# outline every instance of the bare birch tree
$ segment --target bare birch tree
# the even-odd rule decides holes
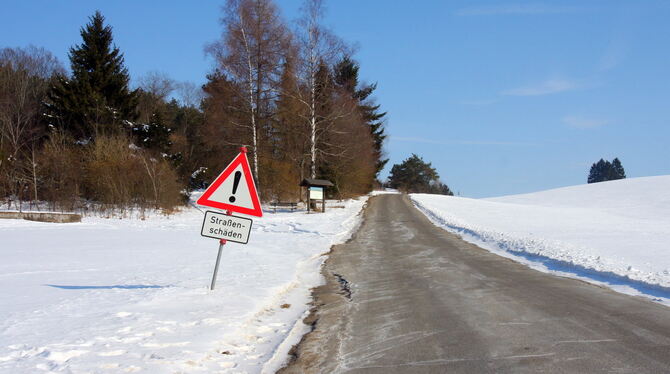
[[[244,107],[235,109],[245,113],[246,121],[234,124],[248,132],[252,150],[253,173],[258,180],[258,167],[261,150],[260,144],[262,128],[268,125],[268,120],[271,116],[285,52],[289,41],[289,34],[274,3],[270,0],[228,0],[222,20],[224,27],[222,39],[210,46],[208,50],[216,59],[219,70],[244,90]]]
[[[193,108],[198,108],[204,96],[202,88],[191,82],[177,82],[175,88],[179,101],[182,106]]]
[[[308,115],[306,119],[309,128],[310,160],[310,178],[316,178],[318,152],[324,152],[319,147],[320,134],[325,131],[328,123],[333,123],[331,115],[338,116],[344,115],[342,111],[333,110],[327,116],[323,113],[319,114],[319,91],[324,87],[319,87],[324,81],[318,79],[319,71],[334,63],[336,59],[344,53],[346,48],[343,42],[321,24],[324,14],[324,7],[323,0],[306,0],[302,8],[302,16],[298,21],[297,36],[300,60],[298,74],[298,81],[302,88],[295,91],[300,95],[298,99],[308,108]]]
[[[138,90],[137,115],[136,123],[143,124],[149,123],[155,114],[157,113],[167,100],[169,96],[176,88],[176,82],[163,72],[157,71],[152,71],[139,78],[138,83],[140,90]]]
[[[0,154],[0,168],[3,172],[3,178],[8,192],[20,198],[21,192],[26,184],[31,183],[36,184],[36,176],[26,177],[37,169],[34,163],[34,153],[35,143],[44,135],[44,127],[42,121],[43,102],[49,80],[54,73],[65,71],[57,59],[49,52],[41,48],[31,46],[27,48],[5,48],[0,51]],[[37,198],[37,187],[33,185],[34,198]],[[24,172],[31,169],[31,173]]]

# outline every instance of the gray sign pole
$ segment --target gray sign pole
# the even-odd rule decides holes
[[[217,277],[218,270],[221,256],[223,247],[226,243],[226,239],[220,239],[220,245],[219,245],[217,257],[213,275],[211,283],[210,290],[214,290]],[[230,216],[231,214],[232,216],[232,211],[227,211],[226,214]]]
[[[218,270],[223,247],[225,245],[226,241],[227,240],[221,239],[218,251],[216,262],[212,279],[211,283],[210,290],[214,290],[217,277]]]

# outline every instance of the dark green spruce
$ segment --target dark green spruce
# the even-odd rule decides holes
[[[383,144],[386,138],[384,126],[384,118],[388,112],[379,112],[380,105],[376,105],[369,98],[377,87],[377,84],[360,85],[359,80],[359,71],[360,67],[358,63],[346,55],[345,57],[336,64],[334,68],[335,82],[339,86],[351,94],[352,97],[358,101],[358,106],[362,117],[369,128],[374,140],[374,151],[376,162],[376,176],[382,170],[388,161],[383,154]]]
[[[441,182],[436,169],[432,167],[431,163],[427,163],[420,157],[413,153],[412,156],[403,161],[402,163],[393,165],[389,178],[389,186],[404,192],[413,193],[428,193],[448,195],[454,195],[447,185]]]
[[[123,53],[113,44],[112,27],[104,24],[104,18],[98,10],[90,19],[89,23],[81,29],[82,44],[70,48],[69,55],[72,73],[70,77],[60,76],[49,92],[48,114],[50,115],[52,125],[64,129],[78,139],[93,139],[99,134],[112,134],[131,131],[129,121],[136,119],[137,92],[129,90],[129,76],[124,64]]]
[[[598,162],[595,163],[591,166],[587,180],[587,183],[595,183],[612,180],[625,179],[626,177],[625,171],[619,159],[615,158],[611,163],[608,161],[601,158]]]

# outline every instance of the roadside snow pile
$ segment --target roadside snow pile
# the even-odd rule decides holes
[[[71,373],[137,372],[164,373],[187,372],[274,372],[286,359],[289,348],[301,338],[305,328],[301,320],[307,311],[311,288],[321,283],[320,267],[331,245],[345,241],[358,225],[365,198],[336,204],[324,214],[306,214],[302,212],[265,213],[264,217],[254,220],[249,245],[231,243],[224,246],[216,289],[208,290],[219,241],[199,236],[203,214],[192,207],[171,217],[152,217],[146,220],[86,218],[81,223],[59,224],[14,220],[0,220],[0,373],[66,372]]]
[[[411,195],[416,205],[436,224],[460,235],[465,239],[488,249],[515,259],[540,270],[558,273],[609,286],[622,292],[649,295],[670,305],[670,175],[629,179],[563,188],[534,193],[487,199],[473,199],[422,194]]]
[[[370,193],[370,196],[376,196],[386,194],[398,194],[400,193],[398,190],[389,188],[386,188],[382,190],[375,190]]]

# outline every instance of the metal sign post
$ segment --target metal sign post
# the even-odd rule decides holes
[[[226,210],[226,214],[210,211],[206,211],[201,232],[202,236],[219,239],[219,247],[210,290],[214,290],[223,247],[229,241],[244,244],[248,242],[252,224],[252,220],[247,218],[232,216],[232,212],[262,217],[263,213],[246,154],[246,147],[241,147],[238,155],[211,184],[196,202],[196,204]]]
[[[210,290],[214,290],[217,277],[220,260],[222,253],[223,246],[226,244],[227,240],[225,239],[220,239],[219,244],[218,252],[216,261],[215,266],[211,283]],[[231,216],[232,212],[227,210],[226,215]]]
[[[223,247],[226,243],[226,239],[220,239],[217,257],[213,275],[211,283],[210,290],[214,290],[217,277],[218,270],[221,256]]]
[[[217,276],[220,259],[223,247],[228,241],[247,245],[253,221],[247,218],[232,216],[232,212],[228,210],[225,215],[217,212],[211,211],[205,212],[204,220],[201,230],[201,236],[219,239],[220,243],[215,267],[210,289],[214,289]]]

